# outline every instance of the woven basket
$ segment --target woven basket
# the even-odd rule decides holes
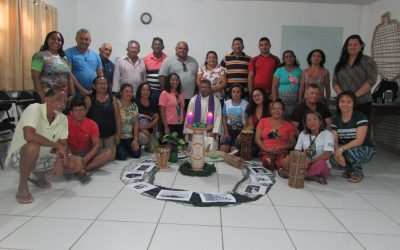
[[[304,181],[306,165],[306,153],[297,151],[291,151],[290,153],[289,174],[289,180],[288,185],[293,188],[300,189],[304,188]]]

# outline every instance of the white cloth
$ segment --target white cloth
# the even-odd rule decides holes
[[[205,123],[206,123],[206,119],[208,111],[208,101],[209,97],[215,98],[214,99],[214,114],[213,112],[214,124],[213,122],[214,127],[212,131],[212,133],[219,134],[221,134],[221,107],[220,102],[217,97],[216,97],[212,95],[205,97],[201,97],[201,121]],[[195,104],[197,95],[193,96],[195,97],[192,97],[188,105],[187,113],[192,112],[194,115],[195,109]],[[192,134],[193,132],[192,130],[186,127],[187,123],[187,115],[185,119],[185,120],[183,133],[188,134]]]

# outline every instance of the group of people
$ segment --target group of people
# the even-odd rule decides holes
[[[20,181],[16,198],[19,203],[32,203],[33,198],[29,191],[28,182],[44,188],[50,188],[50,183],[46,177],[51,170],[55,174],[63,173],[68,180],[73,176],[83,182],[90,180],[91,171],[114,159],[125,160],[129,156],[135,158],[141,157],[142,147],[150,151],[159,141],[156,130],[166,134],[176,132],[181,138],[193,132],[188,126],[188,113],[194,114],[194,122],[208,122],[207,117],[211,112],[213,128],[204,134],[219,142],[219,149],[228,153],[241,147],[241,131],[254,131],[253,157],[260,156],[264,167],[275,170],[283,177],[287,176],[288,154],[290,150],[305,151],[308,157],[306,178],[326,185],[329,174],[328,160],[344,168],[343,176],[351,182],[360,182],[363,176],[362,165],[371,159],[376,151],[368,135],[368,117],[371,110],[371,87],[375,84],[377,76],[376,64],[371,57],[363,55],[364,44],[358,35],[352,35],[346,40],[334,72],[333,88],[338,95],[338,115],[333,118],[329,110],[330,92],[330,73],[324,68],[325,56],[323,50],[315,49],[310,52],[307,59],[309,67],[301,71],[294,52],[290,50],[283,52],[282,61],[270,52],[271,44],[269,38],[263,37],[259,40],[260,54],[252,58],[245,54],[243,40],[238,37],[232,40],[232,52],[224,56],[219,64],[216,51],[208,51],[203,65],[199,67],[195,58],[188,56],[189,46],[184,40],[177,43],[174,55],[168,56],[163,52],[164,47],[163,40],[157,37],[153,39],[151,47],[153,51],[142,59],[138,56],[141,44],[134,40],[128,42],[127,55],[119,59],[115,65],[109,59],[112,52],[112,45],[104,42],[99,49],[99,55],[90,49],[91,37],[89,30],[81,29],[76,34],[76,46],[63,51],[64,37],[57,31],[48,32],[41,50],[33,55],[31,68],[34,88],[40,98],[40,103],[30,105],[24,112],[17,126],[7,157],[6,164],[15,168],[20,172]]]

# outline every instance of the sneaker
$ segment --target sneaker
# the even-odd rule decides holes
[[[74,174],[73,176],[83,184],[83,183],[87,183],[91,180],[91,176],[92,174],[88,172],[87,171],[84,175]]]

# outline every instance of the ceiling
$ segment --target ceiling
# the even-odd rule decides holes
[[[255,0],[258,1],[265,1],[284,2],[298,2],[317,3],[321,3],[340,4],[346,4],[363,5],[367,5],[371,3],[377,1],[375,0]],[[244,0],[236,0],[239,1],[246,1]],[[249,1],[255,1],[253,0],[246,0]]]

